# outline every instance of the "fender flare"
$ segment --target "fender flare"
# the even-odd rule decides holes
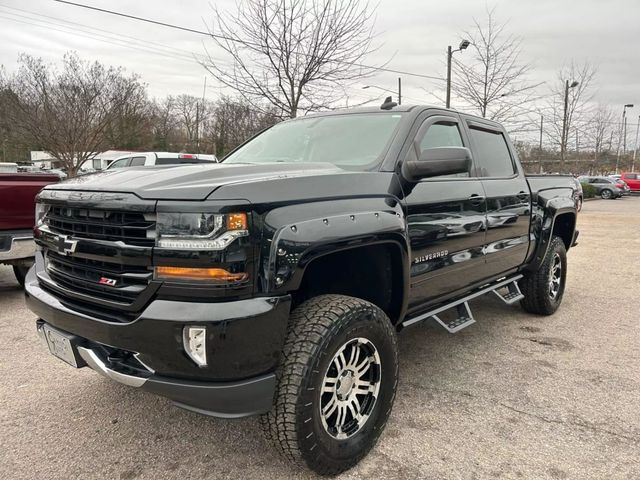
[[[538,270],[546,255],[551,241],[556,222],[559,216],[567,214],[571,214],[574,220],[572,232],[572,238],[575,231],[575,222],[577,218],[576,207],[574,200],[566,197],[555,197],[546,201],[543,205],[539,205],[538,214],[538,219],[532,219],[532,234],[537,241],[534,253],[526,268],[529,272]],[[571,247],[570,243],[567,249]]]
[[[349,213],[339,212],[313,218],[303,215],[299,215],[300,221],[293,221],[282,224],[275,228],[268,226],[270,218],[266,217],[261,265],[262,291],[271,294],[283,294],[299,289],[307,267],[313,262],[327,255],[342,251],[376,245],[390,245],[397,250],[402,262],[402,313],[406,309],[410,271],[409,252],[409,244],[405,221],[401,206],[397,202],[392,208],[388,204],[372,201],[370,206],[374,207],[376,203],[383,208]],[[280,219],[290,215],[278,215]],[[292,206],[283,209],[296,208]]]

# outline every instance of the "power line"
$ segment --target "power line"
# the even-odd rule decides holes
[[[54,0],[56,2],[118,16],[134,20],[148,23],[168,28],[171,28],[192,33],[198,34],[229,41],[239,43],[260,47],[261,45],[251,42],[240,41],[239,39],[225,36],[206,31],[199,30],[137,16],[91,6],[65,0]],[[444,77],[439,77],[381,67],[339,60],[338,63],[361,67],[375,70],[428,79],[444,81]],[[302,52],[295,52],[301,55],[308,55]]]
[[[180,60],[200,65],[200,63],[193,57],[189,57],[149,47],[131,45],[125,42],[121,43],[117,38],[103,36],[103,35],[89,33],[84,31],[82,33],[75,31],[70,31],[50,26],[55,25],[65,28],[70,28],[64,26],[31,18],[31,22],[10,17],[4,15],[16,15],[6,12],[0,16],[2,18],[15,22],[64,33],[91,39],[105,43],[115,45],[148,53],[159,55],[168,58]],[[20,16],[24,18],[30,17]],[[33,23],[35,22],[42,22],[40,23]]]
[[[122,37],[130,39],[143,44],[155,45],[164,49],[172,50],[180,54],[187,56],[198,56],[191,52],[148,40],[144,40],[136,37],[119,33],[115,34],[111,31],[91,26],[89,31],[87,31],[87,25],[76,22],[31,11],[0,4],[0,7],[25,13],[31,16],[22,15],[10,12],[5,12],[8,14],[31,20],[37,21],[67,28],[71,28],[64,24],[74,25],[74,28],[80,27],[81,31],[90,34],[98,35],[93,32],[98,31],[106,33],[108,37],[121,42]],[[33,16],[46,18],[54,21],[41,20],[33,17]],[[74,33],[74,31],[68,33]]]

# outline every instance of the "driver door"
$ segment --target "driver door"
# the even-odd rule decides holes
[[[411,269],[409,309],[418,309],[423,304],[464,289],[469,285],[484,278],[484,250],[486,219],[486,202],[482,182],[476,176],[476,169],[474,163],[467,173],[429,178],[413,183],[403,182],[411,253]],[[419,145],[420,151],[429,148],[450,146],[469,147],[469,141],[457,115],[446,112],[431,112],[419,125],[412,144],[408,150],[406,159],[415,159],[419,154],[414,146]]]

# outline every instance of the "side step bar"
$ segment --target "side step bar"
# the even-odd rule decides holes
[[[524,298],[516,282],[524,276],[519,274],[481,288],[473,293],[430,311],[404,321],[399,325],[403,328],[431,318],[438,323],[450,333],[455,333],[472,324],[475,322],[469,306],[468,302],[473,299],[486,294],[492,292],[507,304],[512,304]],[[448,322],[438,317],[438,314],[454,308],[455,308],[457,315],[455,319]]]

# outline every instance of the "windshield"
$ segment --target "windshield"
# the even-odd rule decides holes
[[[261,134],[228,156],[223,162],[228,163],[317,162],[330,163],[345,169],[368,170],[380,162],[399,125],[401,114],[371,113],[327,116],[303,119],[280,123]]]

